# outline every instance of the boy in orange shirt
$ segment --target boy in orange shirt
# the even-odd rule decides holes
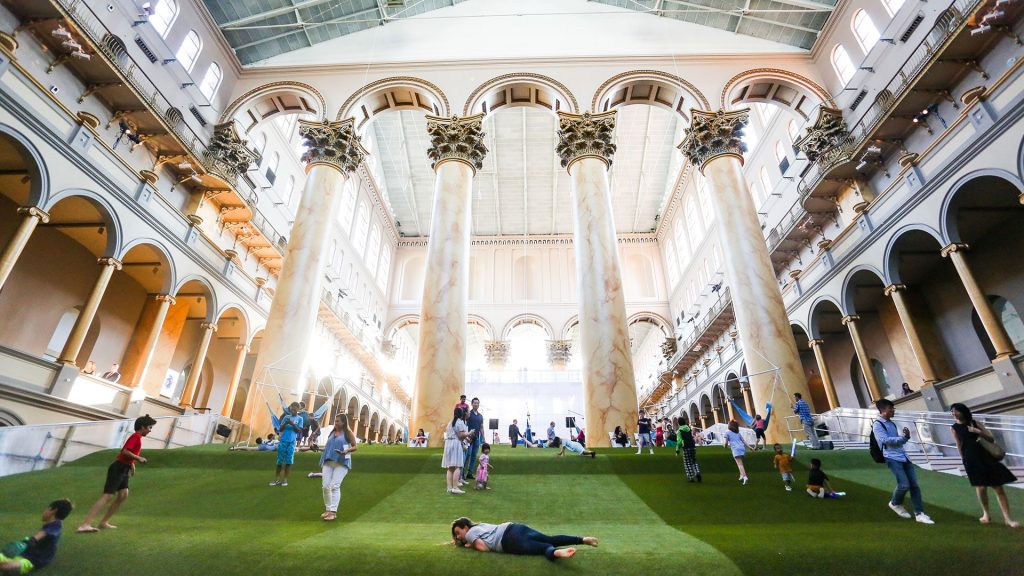
[[[777,443],[773,445],[775,453],[773,464],[774,468],[779,471],[783,479],[786,491],[792,491],[792,485],[794,481],[794,477],[792,471],[792,457],[788,454],[784,453],[781,445]]]

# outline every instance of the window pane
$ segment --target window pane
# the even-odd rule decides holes
[[[380,250],[381,238],[381,231],[378,225],[374,224],[370,237],[369,243],[365,258],[368,269],[372,272],[376,270],[378,263],[378,258]]]
[[[177,51],[176,57],[179,62],[190,73],[202,48],[201,39],[196,31],[190,30],[188,34]]]
[[[346,233],[350,233],[355,207],[355,192],[353,187],[349,181],[345,183],[341,205],[339,209],[338,220]]]
[[[890,15],[894,15],[904,4],[904,0],[883,0],[883,3],[890,14]]]
[[[217,63],[211,63],[204,77],[200,86],[201,91],[207,99],[212,99],[222,79],[222,73],[221,69]]]
[[[178,13],[178,8],[177,3],[173,0],[158,0],[153,8],[153,12],[149,19],[149,21],[154,28],[162,37],[166,36]]]
[[[854,65],[845,48],[841,45],[836,45],[832,53],[832,64],[837,75],[844,84],[848,83],[852,79],[854,72]]]
[[[880,35],[877,29],[868,15],[864,10],[858,10],[853,19],[853,28],[856,36],[861,46],[865,53],[871,49],[879,39]]]
[[[353,245],[357,251],[362,257],[365,253],[369,223],[369,217],[368,210],[365,204],[360,204],[357,213],[356,225],[353,238]]]
[[[383,292],[387,292],[391,261],[391,254],[389,248],[385,247],[382,252],[377,274],[377,281]]]
[[[664,250],[664,259],[666,266],[666,271],[668,276],[669,288],[669,292],[673,288],[678,281],[678,267],[676,255],[673,252],[671,241],[667,241]]]

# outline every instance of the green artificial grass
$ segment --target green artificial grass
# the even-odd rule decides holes
[[[965,479],[919,470],[928,512],[938,524],[929,527],[899,518],[885,506],[894,481],[884,466],[874,464],[865,451],[817,452],[836,489],[849,493],[841,500],[814,500],[803,492],[808,452],[798,454],[796,490],[786,493],[766,451],[748,456],[749,485],[740,486],[732,459],[723,447],[699,448],[704,483],[686,484],[680,459],[669,449],[637,457],[633,451],[602,449],[595,460],[573,456],[556,458],[552,450],[493,448],[492,491],[446,495],[439,450],[365,445],[354,455],[354,469],[344,481],[338,522],[323,523],[320,481],[304,477],[316,468],[318,455],[299,453],[289,487],[272,487],[274,453],[228,452],[221,446],[144,451],[149,461],[132,481],[132,494],[113,521],[121,528],[88,536],[73,531],[100,492],[112,451],[96,454],[57,469],[0,478],[0,542],[17,539],[38,530],[41,511],[52,498],[70,497],[77,507],[67,522],[56,560],[44,573],[86,575],[236,574],[250,576],[277,574],[484,574],[491,576],[561,573],[630,575],[651,572],[701,575],[824,574],[920,574],[961,570],[988,575],[1024,573],[1024,532],[1003,527],[993,494],[993,525],[980,526],[975,496]],[[484,522],[519,521],[544,532],[598,536],[600,548],[581,547],[574,559],[552,563],[542,558],[478,553],[449,546],[451,520],[462,515]],[[1024,492],[1009,490],[1016,517],[1024,520]]]

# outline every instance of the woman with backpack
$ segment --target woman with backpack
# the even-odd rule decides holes
[[[975,487],[978,499],[984,513],[979,520],[983,525],[990,522],[989,510],[988,487],[993,488],[996,493],[1000,509],[1007,525],[1012,528],[1019,528],[1020,524],[1011,518],[1006,494],[1003,485],[1014,482],[1018,479],[995,457],[984,447],[980,441],[994,442],[994,435],[980,423],[975,420],[969,408],[961,403],[953,403],[951,407],[951,413],[956,422],[952,427],[958,450],[961,456],[970,484]]]

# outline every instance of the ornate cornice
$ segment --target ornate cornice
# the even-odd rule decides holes
[[[579,108],[576,98],[566,85],[552,78],[544,75],[532,73],[509,73],[488,80],[473,90],[467,99],[464,107],[463,114],[468,116],[476,105],[481,97],[488,92],[519,80],[526,82],[536,82],[556,92],[566,98],[571,107],[570,112],[576,112]]]
[[[736,86],[740,80],[749,80],[754,81],[764,79],[784,78],[794,82],[812,93],[821,100],[822,104],[836,108],[836,104],[829,94],[829,92],[819,84],[801,75],[786,70],[774,68],[758,68],[742,72],[732,77],[725,85],[721,94],[721,106],[724,108],[730,105],[727,101],[728,95]]]
[[[678,147],[689,162],[703,171],[706,162],[723,155],[734,155],[742,161],[742,155],[746,150],[746,145],[742,142],[743,130],[749,120],[749,109],[726,111],[722,108],[715,112],[691,109],[691,125],[686,128],[684,138]]]
[[[315,97],[319,106],[318,113],[322,115],[326,113],[326,102],[324,97],[317,89],[310,85],[302,82],[290,81],[280,81],[262,85],[249,91],[232,101],[221,116],[221,122],[225,122],[233,118],[234,114],[245,104],[252,98],[262,93],[271,92],[277,89],[285,89],[290,88],[307,93]]]
[[[405,86],[416,86],[432,93],[440,99],[442,105],[441,114],[448,114],[450,107],[449,101],[443,91],[435,84],[419,78],[407,76],[385,78],[368,83],[357,90],[343,103],[336,117],[339,120],[348,116],[353,116],[353,106],[362,98],[375,89],[381,88]]]
[[[509,236],[478,237],[471,240],[471,246],[528,246],[551,245],[572,246],[575,238],[571,235],[546,236],[538,235],[536,236],[517,237]],[[657,243],[657,236],[649,233],[639,234],[622,235],[617,237],[617,244],[650,244]],[[429,237],[410,237],[400,239],[397,247],[423,247],[428,246]]]
[[[252,164],[258,161],[259,155],[254,151],[247,147],[247,141],[242,138],[238,131],[237,124],[234,120],[215,125],[211,139],[204,155],[204,160],[208,170],[233,185],[237,182],[238,176],[246,172]]]
[[[633,80],[640,81],[648,79],[654,79],[671,84],[694,97],[698,104],[706,108],[711,107],[703,93],[693,84],[678,76],[657,70],[634,70],[615,75],[604,82],[595,92],[592,102],[592,109],[598,109],[601,97],[605,95],[611,86],[625,80]]]
[[[327,163],[337,168],[343,172],[351,173],[356,171],[368,152],[362,145],[354,129],[354,120],[350,118],[345,120],[332,122],[326,119],[315,121],[299,120],[299,133],[307,150],[303,153],[301,160],[309,164],[320,163]]]
[[[461,117],[454,115],[448,118],[427,115],[427,131],[431,141],[431,146],[427,149],[427,154],[432,163],[431,167],[435,169],[442,162],[448,160],[456,160],[464,162],[473,167],[475,171],[483,168],[483,160],[488,151],[483,141],[485,134],[482,130],[482,113],[471,116]]]
[[[838,109],[825,107],[819,107],[817,117],[814,123],[807,131],[794,142],[795,146],[805,154],[810,161],[816,161],[822,154],[843,144],[848,136],[847,126],[842,116],[842,111]]]
[[[561,158],[561,166],[568,169],[573,162],[586,157],[598,158],[602,160],[610,167],[617,146],[612,142],[615,123],[615,110],[596,114],[589,112],[578,114],[559,112],[559,128],[557,133],[559,141],[556,147],[556,154]]]

